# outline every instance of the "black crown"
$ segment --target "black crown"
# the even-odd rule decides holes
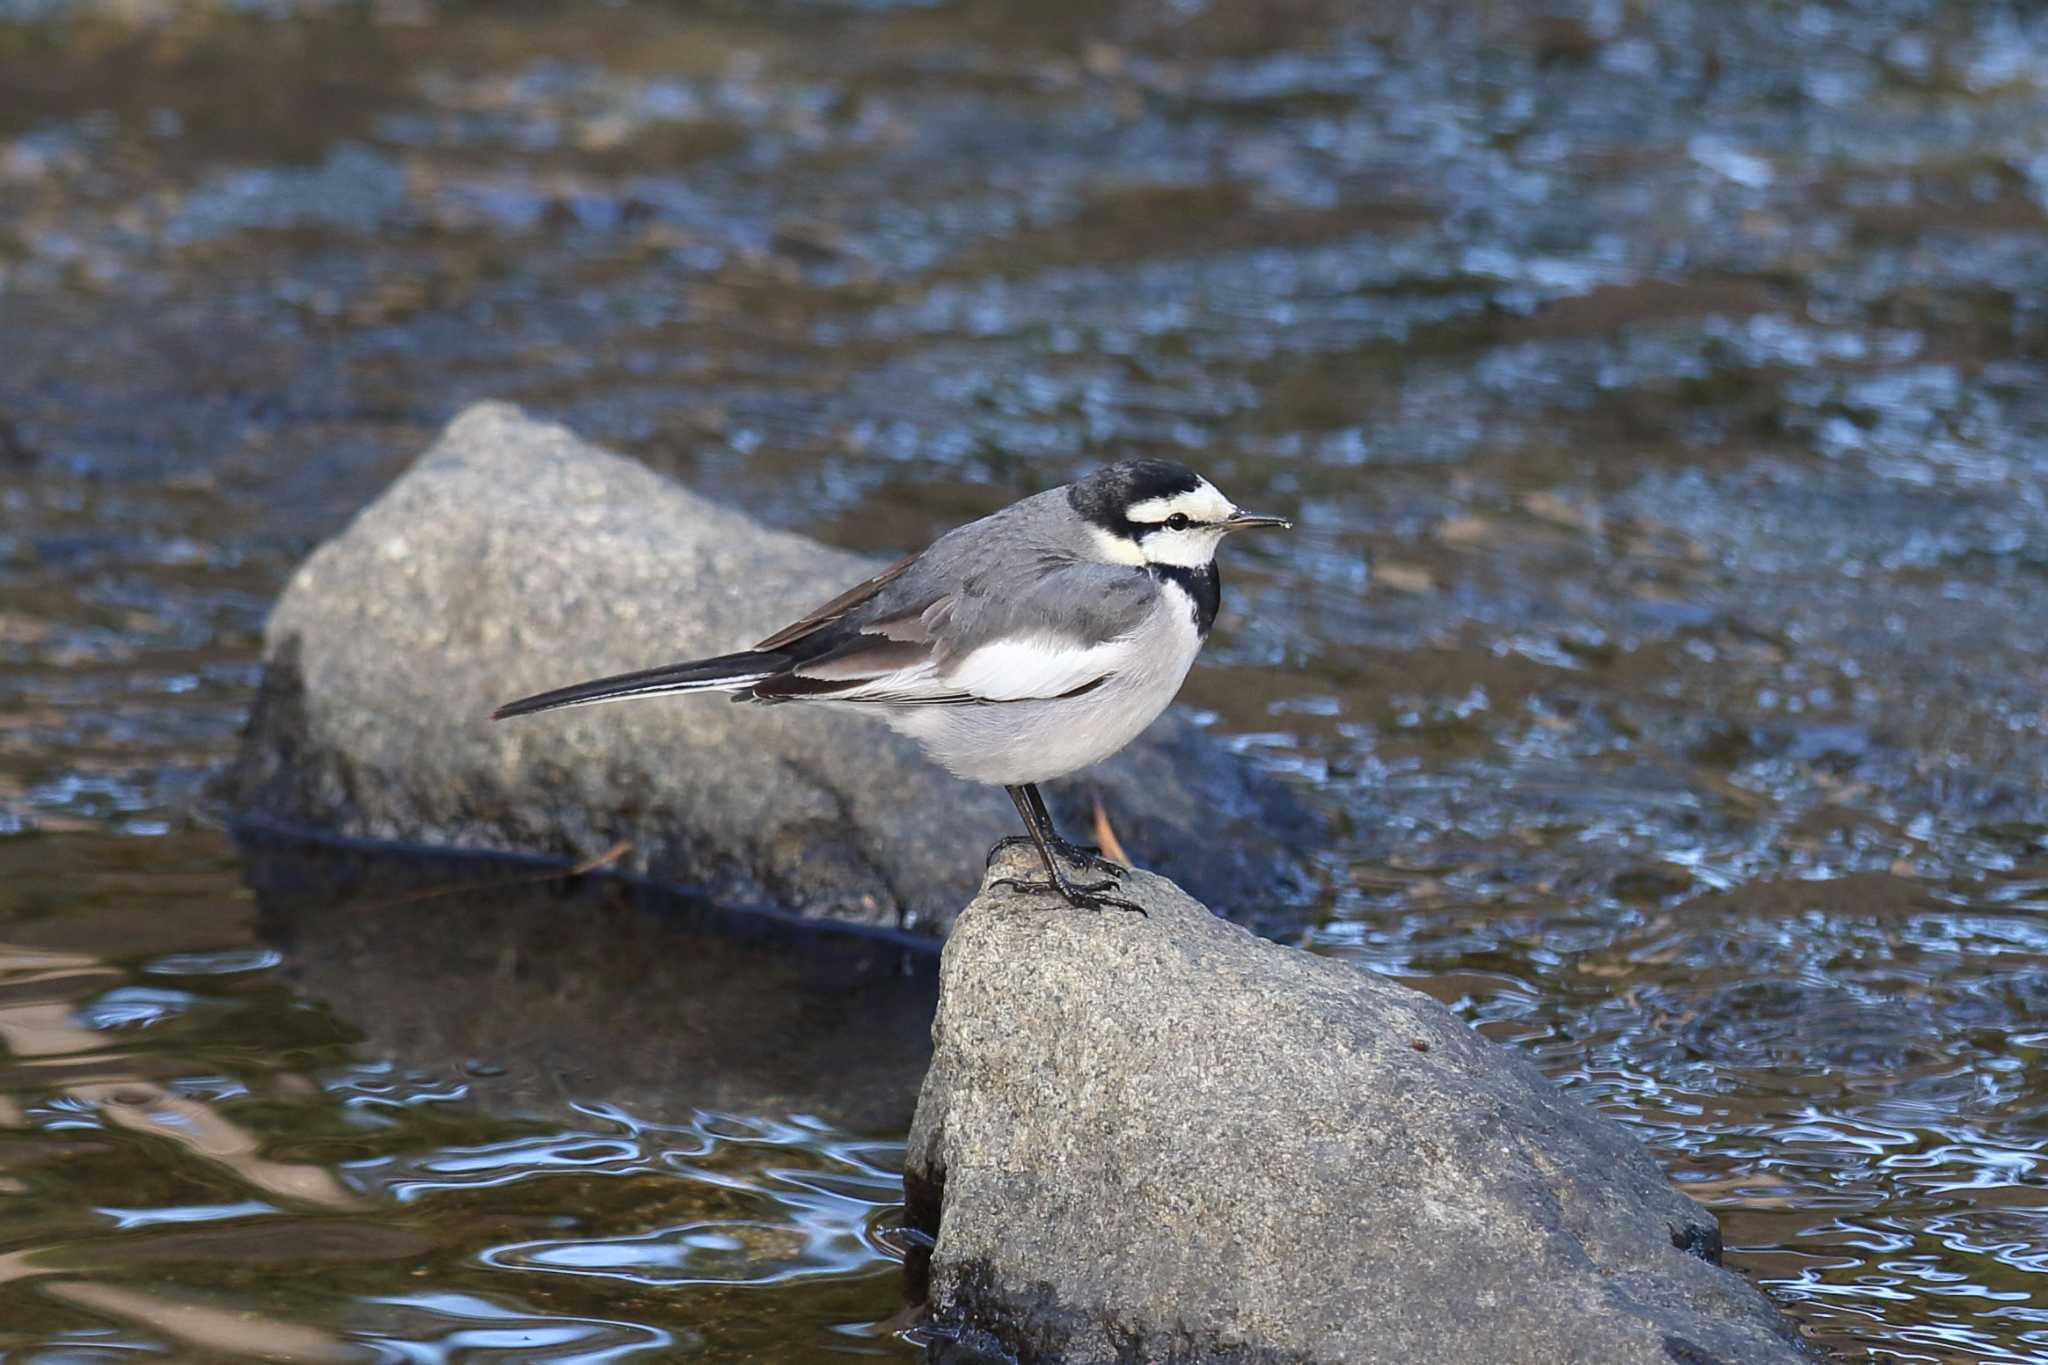
[[[1194,491],[1202,481],[1194,471],[1176,462],[1153,458],[1140,458],[1111,464],[1074,483],[1069,490],[1069,503],[1086,520],[1113,531],[1128,534],[1132,529],[1125,515],[1129,507],[1140,502]]]

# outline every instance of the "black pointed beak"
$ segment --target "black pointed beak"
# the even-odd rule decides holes
[[[1227,531],[1268,527],[1284,529],[1291,529],[1293,523],[1288,519],[1279,517],[1256,515],[1236,510],[1223,522],[1223,528]]]

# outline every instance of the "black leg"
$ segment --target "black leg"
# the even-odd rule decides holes
[[[1113,879],[1120,879],[1126,870],[1122,865],[1071,843],[1058,835],[1056,826],[1035,784],[1024,784],[1022,788],[1040,826],[1046,833],[1051,846],[1064,855],[1073,866],[1084,871],[1099,871]]]
[[[1065,845],[1058,835],[1056,826],[1038,788],[1035,783],[1027,783],[1015,790],[1021,791],[1035,822],[1046,834],[1050,841],[1057,846]]]
[[[1058,836],[1050,816],[1033,784],[1005,788],[1024,821],[1028,834],[1006,836],[998,840],[990,851],[988,861],[992,862],[998,853],[1021,844],[1028,844],[1042,852],[1041,831],[1045,831],[1045,840],[1057,849],[1066,849],[1066,845]]]
[[[1076,884],[1062,871],[1053,848],[1057,839],[1042,801],[1034,787],[1027,785],[1006,787],[1048,874],[1048,881],[1035,882],[1014,878],[999,878],[996,884],[1010,885],[1027,890],[1056,892],[1076,908],[1098,909],[1112,907],[1145,913],[1141,906],[1119,897],[1102,894],[1116,886],[1115,880]]]

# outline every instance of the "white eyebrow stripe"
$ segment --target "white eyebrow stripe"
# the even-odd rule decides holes
[[[1197,522],[1221,522],[1235,510],[1233,504],[1204,479],[1192,490],[1168,496],[1148,499],[1132,504],[1125,513],[1129,520],[1140,523],[1161,523],[1177,512]]]

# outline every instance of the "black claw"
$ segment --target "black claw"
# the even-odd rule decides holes
[[[985,860],[985,865],[990,865],[1006,850],[1020,845],[1032,846],[1033,842],[1029,836],[1015,835],[1002,837],[992,846]]]
[[[1138,914],[1142,918],[1149,918],[1148,912],[1139,904],[1117,896],[1084,893],[1072,902],[1077,908],[1084,908],[1099,911],[1105,909],[1114,909]]]
[[[1076,908],[1092,909],[1115,908],[1146,914],[1142,907],[1121,897],[1101,894],[1120,883],[1126,869],[1090,851],[1083,850],[1059,838],[1035,785],[1021,784],[1005,788],[1030,834],[1028,841],[1034,846],[1048,875],[1044,881],[1005,877],[992,882],[1034,892],[1054,892]],[[1058,867],[1061,859],[1072,863],[1078,870],[1106,872],[1109,880],[1076,885]],[[990,856],[1010,845],[1015,840],[1007,839],[998,843]]]
[[[1051,844],[1061,856],[1078,870],[1101,872],[1116,880],[1120,880],[1128,869],[1123,865],[1103,856],[1098,851],[1055,839]]]
[[[1114,882],[1120,882],[1128,869],[1121,864],[1099,854],[1084,852],[1075,860],[1077,866],[1084,870],[1103,872]]]
[[[1005,886],[1028,893],[1058,895],[1074,908],[1099,911],[1107,907],[1135,913],[1150,918],[1142,906],[1118,896],[1101,894],[1116,883],[1108,881],[1082,884],[1065,881],[1006,877],[993,880],[990,885]]]

